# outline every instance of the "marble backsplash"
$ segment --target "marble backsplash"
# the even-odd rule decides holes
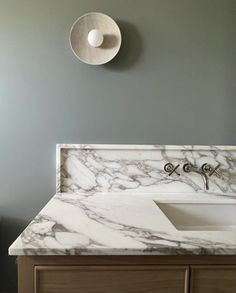
[[[149,145],[97,145],[59,144],[57,147],[57,193],[82,193],[93,194],[99,192],[141,192],[158,193],[163,192],[167,193],[180,192],[204,192],[204,186],[201,175],[194,173],[184,173],[183,168],[184,163],[190,163],[199,168],[205,163],[211,164],[215,168],[219,163],[220,165],[218,172],[209,177],[209,192],[214,193],[232,196],[236,196],[236,146],[187,146],[183,145],[177,146]],[[164,165],[169,162],[174,165],[181,164],[178,169],[179,177],[175,172],[170,176],[164,170]]]

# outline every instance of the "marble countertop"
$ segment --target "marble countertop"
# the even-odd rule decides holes
[[[176,229],[155,203],[154,200],[163,201],[167,199],[176,202],[180,201],[197,202],[210,201],[225,202],[235,204],[236,200],[219,195],[199,193],[191,194],[186,193],[180,194],[145,194],[137,194],[133,195],[128,193],[117,193],[98,193],[93,195],[64,193],[56,194],[41,211],[9,248],[9,255],[133,255],[163,255],[206,254],[211,255],[236,254],[236,231],[180,231]]]

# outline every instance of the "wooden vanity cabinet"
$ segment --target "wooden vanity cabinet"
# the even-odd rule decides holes
[[[22,256],[18,258],[18,293],[236,293],[236,256],[128,256]]]
[[[191,266],[190,292],[193,293],[236,293],[236,266],[227,265],[223,265],[213,266],[210,265],[206,266]]]

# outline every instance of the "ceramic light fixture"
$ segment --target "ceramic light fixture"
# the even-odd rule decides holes
[[[117,54],[120,48],[121,44],[121,33],[119,28],[115,21],[110,17],[102,13],[92,12],[93,13],[88,13],[78,18],[73,25],[70,32],[70,42],[71,48],[76,57],[83,62],[88,64],[95,65],[99,65],[104,64],[108,62],[114,58]]]

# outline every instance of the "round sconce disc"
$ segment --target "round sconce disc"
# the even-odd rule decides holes
[[[71,48],[76,57],[83,62],[88,64],[95,65],[99,65],[104,64],[108,62],[114,58],[117,54],[120,48],[121,44],[121,33],[119,28],[115,21],[110,17],[102,13],[92,12],[84,15],[78,18],[73,25],[70,32],[70,42]]]

